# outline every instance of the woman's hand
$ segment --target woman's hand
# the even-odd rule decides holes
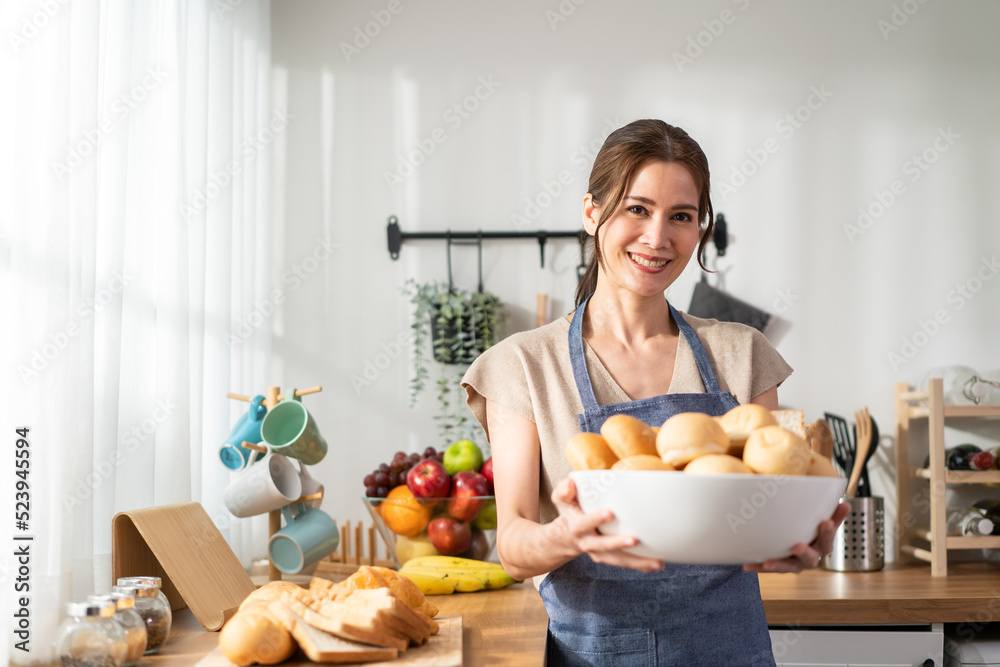
[[[566,542],[578,552],[587,554],[595,562],[649,572],[657,571],[664,567],[663,561],[655,559],[636,556],[623,550],[636,545],[638,541],[635,537],[624,535],[603,535],[597,531],[598,527],[611,521],[615,518],[610,510],[602,510],[588,514],[583,512],[577,500],[577,491],[573,480],[568,478],[558,484],[552,492],[551,498],[559,513],[559,518],[547,525],[552,529],[560,532],[560,536],[552,538]]]
[[[760,572],[796,573],[817,567],[821,557],[831,553],[835,533],[850,511],[850,504],[840,503],[831,518],[820,523],[817,530],[817,537],[811,544],[799,543],[792,547],[792,556],[786,558],[770,560],[760,563],[744,565],[744,570]]]

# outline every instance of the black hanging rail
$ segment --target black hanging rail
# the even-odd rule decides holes
[[[535,239],[539,244],[541,265],[544,269],[544,262],[545,242],[550,239],[575,239],[582,245],[588,237],[585,231],[546,231],[542,230],[527,232],[493,232],[485,231],[463,232],[448,231],[444,232],[404,232],[400,229],[397,216],[389,216],[387,230],[388,249],[392,260],[398,259],[401,248],[403,242],[411,240],[445,240],[451,242],[466,242],[479,243],[483,240],[510,239]]]

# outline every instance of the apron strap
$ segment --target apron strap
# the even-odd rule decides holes
[[[590,299],[589,295],[575,311],[568,334],[568,341],[571,364],[576,385],[585,412],[599,407],[587,369],[582,336],[582,326],[585,309]],[[668,302],[671,315],[692,351],[698,370],[707,393],[720,393],[720,387],[708,356],[698,336],[680,313]]]
[[[676,309],[668,302],[672,317],[691,348],[703,383],[707,393],[719,393],[720,389],[717,379],[707,354],[699,338],[690,325]]]
[[[585,310],[590,298],[589,294],[575,312],[571,322],[568,337],[570,357],[574,378],[583,407],[585,412],[599,407],[593,389],[587,370],[582,335],[582,326]]]

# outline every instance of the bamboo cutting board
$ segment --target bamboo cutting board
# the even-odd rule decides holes
[[[357,663],[334,663],[342,666],[361,665],[368,667],[461,667],[463,663],[462,620],[461,615],[443,615],[435,618],[440,627],[439,633],[433,636],[422,646],[409,648],[394,660]],[[195,667],[234,667],[232,663],[222,655],[220,647],[216,646],[213,651],[200,660]],[[280,664],[284,667],[305,667],[318,664],[308,659],[298,650],[289,660]]]

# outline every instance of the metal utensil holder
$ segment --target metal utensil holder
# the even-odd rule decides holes
[[[822,565],[826,570],[841,571],[874,571],[882,569],[884,565],[884,501],[882,497],[841,498],[851,506],[851,510],[835,534],[832,553],[823,558]]]

